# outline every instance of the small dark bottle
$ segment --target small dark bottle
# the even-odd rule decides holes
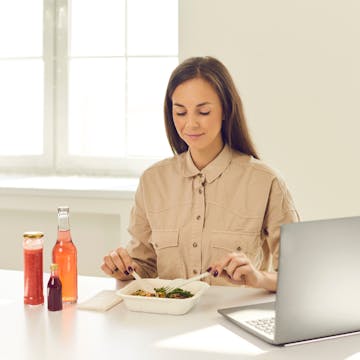
[[[53,311],[57,311],[62,310],[62,286],[58,273],[58,264],[51,264],[50,268],[51,272],[50,278],[48,282],[47,288],[48,302],[48,310]]]

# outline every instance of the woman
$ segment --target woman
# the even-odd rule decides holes
[[[135,269],[142,277],[187,278],[208,270],[213,274],[205,280],[212,285],[244,285],[276,291],[280,228],[281,224],[298,221],[298,214],[284,182],[272,169],[260,161],[249,134],[240,98],[229,72],[221,62],[211,57],[196,57],[184,61],[173,71],[168,84],[165,99],[165,123],[168,139],[175,156],[156,163],[142,174],[136,194],[129,227],[131,239],[126,249],[118,248],[105,257],[101,268],[107,274],[121,280],[132,279],[131,272]]]

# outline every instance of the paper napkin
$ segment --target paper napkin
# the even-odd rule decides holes
[[[120,303],[123,300],[117,295],[115,290],[103,290],[87,300],[77,305],[77,308],[82,310],[103,311],[103,312],[108,310]]]

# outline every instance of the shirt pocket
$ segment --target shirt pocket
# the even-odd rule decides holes
[[[218,261],[225,256],[230,253],[235,252],[243,252],[251,261],[255,268],[260,268],[263,258],[263,252],[262,250],[260,233],[256,233],[239,231],[218,231],[214,230],[211,234],[211,255],[212,263]]]
[[[158,272],[158,277],[166,279],[172,279],[180,276],[178,275],[183,272],[183,268],[182,263],[180,260],[179,251],[179,230],[153,230],[151,239],[150,243],[151,243],[156,253],[157,268]]]

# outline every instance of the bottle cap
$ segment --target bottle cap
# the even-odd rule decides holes
[[[58,264],[54,263],[53,262],[50,266],[50,270],[53,271],[59,270],[58,269]]]
[[[37,239],[44,237],[44,233],[43,232],[35,231],[31,231],[29,232],[24,232],[23,235],[24,238]]]

